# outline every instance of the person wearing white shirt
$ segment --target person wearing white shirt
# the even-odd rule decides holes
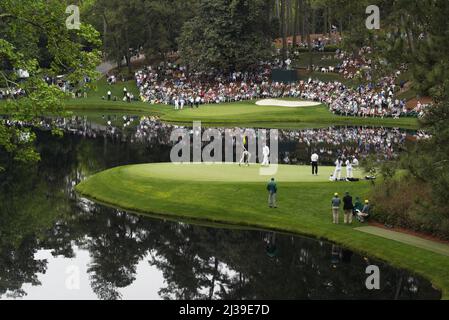
[[[175,110],[179,110],[179,99],[177,98],[176,97],[174,102],[175,104]]]
[[[201,97],[197,96],[195,100],[195,104],[196,108],[199,108],[199,106],[201,102]]]
[[[353,179],[354,175],[353,177],[353,165],[352,161],[349,160],[351,159],[348,159],[345,164],[346,164],[346,173],[347,171],[346,178],[349,179]]]
[[[332,180],[335,181],[340,181],[341,179],[341,174],[343,163],[343,162],[341,158],[338,158],[335,163],[336,166],[334,174]]]
[[[269,159],[270,151],[269,147],[265,144],[263,148],[263,159],[262,166],[269,166]]]
[[[358,167],[359,165],[359,160],[355,157],[354,156],[352,163],[353,167]]]
[[[318,175],[318,165],[319,157],[317,153],[315,152],[314,152],[311,157],[312,171],[312,175]]]
[[[180,104],[180,109],[183,110],[185,103],[184,97],[181,97]]]

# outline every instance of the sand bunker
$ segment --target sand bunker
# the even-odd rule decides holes
[[[266,100],[261,100],[257,102],[256,101],[256,105],[261,106],[276,106],[283,107],[296,108],[307,107],[318,106],[322,104],[320,102],[302,101],[290,101],[286,100],[270,99],[264,99]]]

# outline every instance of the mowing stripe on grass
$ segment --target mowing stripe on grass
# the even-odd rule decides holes
[[[388,239],[410,245],[415,247],[433,252],[439,254],[444,255],[449,257],[449,245],[425,239],[407,234],[371,226],[367,227],[363,227],[357,228],[355,230]]]

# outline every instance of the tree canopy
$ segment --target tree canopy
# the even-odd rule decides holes
[[[272,45],[272,36],[273,32],[271,24],[269,2],[262,0],[199,0],[198,11],[195,17],[189,21],[183,26],[181,35],[179,39],[180,53],[185,63],[195,70],[208,71],[212,69],[223,71],[246,70],[255,66],[261,61],[267,60],[270,56]]]
[[[61,114],[64,110],[63,105],[64,93],[55,85],[45,80],[47,76],[53,78],[59,75],[64,75],[65,80],[80,88],[87,85],[85,78],[96,78],[96,67],[100,61],[100,55],[97,48],[101,45],[98,32],[88,24],[82,24],[79,30],[69,30],[66,25],[67,16],[66,9],[67,5],[57,0],[5,0],[0,3],[0,32],[3,36],[0,40],[0,88],[4,88],[10,92],[19,88],[25,93],[19,98],[10,99],[5,103],[0,104],[1,113],[10,115],[13,121],[23,121],[29,124],[36,123],[41,116]],[[33,140],[34,136],[31,131],[26,129],[0,124],[0,148],[4,148],[17,160],[24,161],[37,160],[38,156],[33,147]],[[21,75],[20,71],[26,71],[28,77]]]

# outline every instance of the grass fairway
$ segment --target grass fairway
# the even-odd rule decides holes
[[[364,196],[369,192],[370,186],[368,182],[350,183],[335,183],[327,181],[332,168],[322,168],[320,177],[310,177],[308,167],[288,166],[280,166],[277,176],[279,190],[278,199],[279,209],[269,209],[267,205],[266,183],[271,176],[262,177],[258,176],[259,165],[244,169],[236,165],[220,165],[192,164],[184,165],[162,164],[150,164],[120,167],[99,173],[77,186],[77,191],[88,198],[110,205],[124,209],[145,214],[192,220],[201,223],[217,223],[243,227],[251,227],[296,233],[330,240],[362,253],[382,259],[397,267],[413,271],[431,280],[433,284],[442,290],[444,298],[449,299],[449,257],[420,248],[356,230],[361,225],[357,223],[351,226],[331,224],[330,200],[334,192],[343,193],[348,190],[354,196]]]
[[[173,108],[165,106],[160,107],[161,116],[162,120],[172,123],[190,124],[194,121],[200,121],[206,126],[251,126],[267,128],[282,128],[286,127],[297,128],[310,128],[351,125],[398,127],[412,129],[417,128],[418,124],[417,119],[405,118],[396,120],[391,118],[386,119],[376,118],[342,117],[332,114],[325,105],[313,107],[291,108],[272,106],[257,106],[255,101],[202,106],[198,109],[187,109],[180,111],[173,110]]]
[[[174,110],[173,106],[159,105],[153,105],[142,102],[135,102],[129,103],[121,101],[112,101],[102,100],[109,90],[121,100],[124,86],[138,98],[138,90],[134,81],[109,86],[105,79],[98,81],[96,90],[89,93],[88,98],[68,99],[66,103],[67,109],[77,115],[86,115],[93,121],[100,121],[102,114],[120,113],[124,115],[154,115],[160,117],[163,121],[176,124],[191,126],[194,121],[201,121],[204,127],[244,127],[289,129],[320,128],[332,126],[341,126],[350,125],[395,127],[407,129],[418,129],[418,121],[412,118],[392,119],[349,117],[338,116],[331,113],[325,105],[303,108],[293,108],[262,106],[257,106],[255,101],[249,101],[234,103],[204,105],[197,109]]]

